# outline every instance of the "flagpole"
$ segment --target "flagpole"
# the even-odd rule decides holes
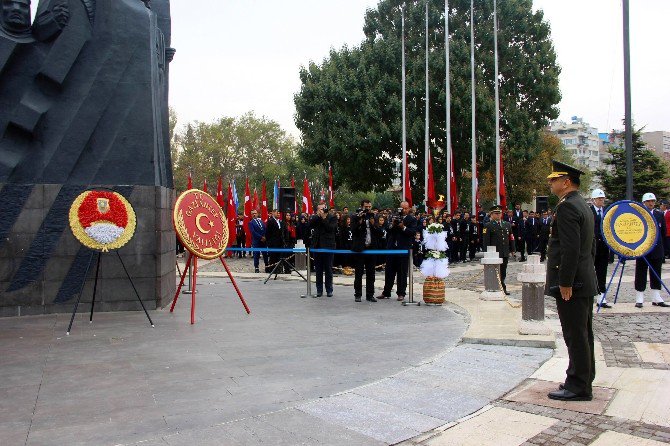
[[[424,200],[426,212],[428,208],[428,175],[429,153],[430,148],[429,143],[429,62],[429,25],[428,21],[429,17],[429,7],[428,0],[425,1],[425,39],[426,43],[425,54],[425,134],[424,157],[424,176],[425,190]]]
[[[472,185],[471,197],[472,203],[472,213],[476,214],[476,192],[477,187],[476,168],[476,147],[475,114],[476,110],[475,97],[475,68],[474,45],[474,0],[471,0],[471,21],[470,25],[471,49],[471,141],[471,155]]]
[[[500,135],[500,122],[499,99],[499,82],[498,59],[498,47],[497,34],[498,30],[497,21],[497,0],[493,0],[493,13],[494,35],[494,61],[495,93],[495,141],[496,163],[496,203],[501,204],[500,200],[501,194],[501,178],[500,174],[501,170],[501,158]]]
[[[401,201],[406,200],[407,196],[406,186],[407,182],[407,171],[408,167],[406,137],[406,78],[405,55],[405,31],[404,8],[404,3],[401,7],[402,50],[402,158],[402,193],[403,195]]]
[[[445,50],[446,54],[445,58],[446,76],[446,143],[447,177],[447,210],[450,215],[452,211],[451,194],[451,178],[453,166],[451,164],[451,152],[452,148],[451,143],[451,132],[450,117],[451,113],[450,88],[450,63],[449,40],[449,32],[448,21],[449,11],[448,0],[445,0]]]

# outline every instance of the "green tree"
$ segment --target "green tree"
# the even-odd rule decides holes
[[[222,175],[227,190],[227,182],[235,179],[239,195],[244,193],[244,178],[249,177],[251,190],[255,185],[260,193],[262,180],[266,179],[268,183],[268,198],[271,199],[273,180],[279,176],[282,186],[286,186],[293,174],[296,178],[296,188],[300,193],[303,175],[307,174],[310,179],[324,181],[325,174],[321,169],[305,165],[298,155],[298,146],[295,140],[286,133],[277,122],[261,117],[257,117],[252,111],[239,117],[224,117],[210,123],[196,122],[190,123],[175,134],[173,148],[173,162],[176,187],[178,191],[185,189],[189,172],[193,174],[194,186],[200,187],[204,179],[208,180],[210,188],[215,188],[218,177]]]
[[[643,193],[652,192],[659,197],[667,197],[670,193],[670,169],[667,162],[658,157],[654,151],[648,149],[641,137],[641,129],[633,130],[633,199],[641,200]],[[626,154],[623,144],[625,138],[624,131],[612,132],[613,140],[621,142],[617,145],[612,145],[608,150],[610,157],[604,161],[606,167],[597,171],[596,174],[599,178],[605,192],[609,199],[616,200],[626,199]]]
[[[364,28],[366,39],[357,47],[333,50],[321,64],[311,63],[300,70],[301,90],[295,97],[296,124],[302,133],[301,157],[308,163],[316,165],[331,161],[339,172],[341,180],[353,191],[384,190],[391,185],[395,160],[401,158],[401,4],[406,3],[407,113],[407,140],[413,186],[418,202],[423,188],[425,56],[424,1],[381,0],[376,9],[367,10]],[[539,153],[540,130],[557,117],[560,98],[558,83],[559,69],[550,35],[549,25],[544,21],[542,11],[533,12],[531,0],[498,1],[501,132],[508,158],[529,161]],[[470,21],[469,0],[450,1],[449,23],[452,108],[452,141],[457,172],[470,167],[470,59],[469,55]],[[480,175],[495,166],[494,133],[493,25],[491,2],[477,2],[475,11],[477,139]],[[445,99],[444,4],[442,0],[429,0],[430,142],[438,190],[446,189],[445,130]],[[470,188],[464,174],[459,180],[459,190],[465,193]]]

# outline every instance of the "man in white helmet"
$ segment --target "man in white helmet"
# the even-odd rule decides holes
[[[597,299],[597,305],[603,308],[611,308],[607,301],[602,299],[606,289],[607,275],[607,271],[609,260],[610,250],[603,237],[601,229],[605,211],[604,205],[605,201],[605,192],[601,189],[593,189],[591,196],[592,202],[591,207],[594,217],[594,235],[596,247],[596,251],[594,259],[594,265],[596,273],[598,288],[600,295]]]
[[[650,286],[652,293],[652,305],[662,307],[669,307],[661,297],[660,293],[661,287],[661,271],[664,254],[664,250],[663,243],[657,243],[653,250],[644,257],[636,260],[635,278],[636,302],[635,307],[642,308],[644,299],[644,292],[646,288],[648,264],[645,260],[645,257],[651,267],[656,273],[649,271]],[[662,234],[666,234],[666,225],[663,213],[655,208],[656,198],[653,193],[644,193],[642,200],[644,205],[652,214],[656,222],[657,230]]]

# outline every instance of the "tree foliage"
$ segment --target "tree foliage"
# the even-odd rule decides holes
[[[423,189],[425,66],[425,1],[381,0],[376,9],[367,10],[364,27],[365,39],[358,47],[333,50],[321,64],[311,63],[300,70],[301,90],[295,97],[297,127],[302,133],[301,157],[309,164],[320,165],[331,160],[339,173],[339,177],[352,191],[385,190],[393,180],[395,160],[402,154],[401,85],[401,5],[406,3],[407,141],[414,190],[418,199]],[[540,151],[540,130],[559,114],[556,105],[560,100],[558,80],[559,71],[548,25],[544,20],[542,11],[532,12],[532,0],[508,0],[498,3],[501,134],[506,150],[506,159],[530,162]],[[451,0],[449,13],[452,137],[461,202],[469,201],[467,178],[457,172],[469,170],[471,137],[470,74],[469,38],[470,2],[466,0]],[[476,110],[478,158],[481,176],[495,164],[493,49],[492,2],[475,2]],[[434,160],[434,169],[439,191],[446,188],[445,134],[446,128],[444,1],[429,0],[430,145]]]
[[[670,169],[667,162],[663,160],[652,150],[647,149],[645,142],[641,139],[641,129],[633,130],[633,199],[640,200],[645,192],[652,192],[658,197],[667,197],[670,193]],[[610,158],[604,161],[606,167],[596,172],[607,196],[612,200],[616,201],[626,198],[626,154],[623,144],[625,136],[623,131],[612,132],[611,139],[621,142],[616,145],[612,145],[608,150]]]
[[[189,172],[193,174],[194,185],[199,187],[206,178],[212,188],[221,174],[225,184],[233,179],[237,179],[238,195],[243,193],[244,179],[249,176],[251,188],[258,187],[259,193],[263,179],[268,180],[268,194],[271,194],[274,179],[279,176],[282,186],[287,186],[291,176],[295,176],[297,189],[301,190],[302,179],[306,173],[311,180],[320,180],[323,185],[325,174],[322,169],[305,165],[298,155],[298,145],[276,122],[263,117],[257,117],[252,111],[239,117],[224,117],[210,123],[196,122],[187,124],[181,131],[175,133],[173,147],[173,160],[176,190],[184,190]]]

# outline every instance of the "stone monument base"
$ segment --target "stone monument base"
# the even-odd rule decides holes
[[[69,226],[68,214],[73,199],[89,187],[74,185],[44,184],[0,184],[0,317],[71,312],[93,252],[82,246],[74,237]],[[129,200],[137,216],[137,227],[133,239],[117,252],[122,258],[147,309],[163,307],[171,301],[175,291],[175,254],[176,240],[172,222],[172,211],[175,199],[174,190],[158,186],[103,186],[119,192]],[[117,311],[142,310],[115,252],[102,253],[95,311]],[[83,312],[90,308],[95,272],[94,256],[78,312]]]

